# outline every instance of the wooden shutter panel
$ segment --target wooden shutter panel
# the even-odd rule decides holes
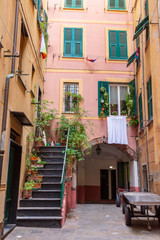
[[[119,8],[121,9],[125,9],[125,0],[119,0]]]
[[[115,31],[109,31],[109,58],[112,58],[110,59],[115,58],[117,57],[117,32]]]
[[[136,93],[135,79],[133,79],[129,84],[129,89],[131,93],[131,88],[134,88],[133,93],[134,107],[134,109],[132,113],[131,112],[131,116],[136,115],[137,115],[137,106]]]
[[[37,12],[37,16],[38,22],[40,22],[41,12],[41,0],[38,0]]]
[[[72,0],[66,0],[65,2],[66,4],[65,5],[66,7],[70,6],[71,8],[72,4]]]
[[[124,31],[119,31],[119,57],[123,59],[126,58],[127,58],[127,33]]]
[[[99,81],[98,84],[98,116],[102,115],[101,114],[101,110],[102,106],[101,102],[102,94],[100,90],[101,87],[104,87],[106,92],[108,95],[108,100],[109,98],[109,82],[103,81]],[[107,117],[109,114],[109,107],[107,111],[107,109],[105,109],[105,112],[104,112]]]
[[[75,28],[74,31],[74,45],[75,43],[74,51],[75,49],[74,55],[77,56],[81,57],[82,55],[82,29],[80,28]]]
[[[123,188],[124,188],[124,184],[125,186],[124,181],[124,163],[123,162],[119,162],[117,163],[118,177],[118,187]]]
[[[140,124],[140,128],[144,127],[143,126],[143,114],[142,101],[142,93],[140,93],[139,98],[139,112]]]
[[[108,0],[109,4],[109,8],[113,8],[114,10],[115,6],[115,0]]]
[[[81,7],[82,5],[82,0],[75,0],[76,2],[75,3],[76,7]]]
[[[68,56],[72,54],[72,30],[74,29],[70,28],[64,28],[64,56],[67,55],[68,55]]]

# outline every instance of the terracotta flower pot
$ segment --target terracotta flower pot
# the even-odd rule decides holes
[[[31,175],[32,171],[29,169],[30,170],[26,170],[26,174],[29,175]]]
[[[30,190],[24,189],[23,192],[23,198],[31,198],[32,196],[32,189]]]
[[[41,183],[35,183],[34,188],[35,189],[40,189],[41,187]]]

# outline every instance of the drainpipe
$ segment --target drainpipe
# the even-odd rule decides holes
[[[143,41],[143,31],[141,35],[142,51],[142,80],[143,90],[143,94],[144,110],[144,116],[145,122],[144,120],[145,124],[144,131],[145,133],[144,134],[146,138],[145,137],[146,141],[145,143],[146,147],[146,153],[147,163],[148,181],[148,192],[152,191],[151,190],[150,181],[150,172],[149,161],[148,146],[147,132],[146,123],[146,107],[145,109],[146,105],[145,92],[145,88],[144,73],[144,61],[143,48],[144,50]],[[140,0],[140,12],[142,18],[142,0]]]

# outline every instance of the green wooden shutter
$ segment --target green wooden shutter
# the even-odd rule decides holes
[[[118,55],[120,59],[126,59],[128,58],[127,49],[127,35],[126,31],[119,31],[118,33],[119,51]]]
[[[119,0],[119,9],[125,9],[125,0]]]
[[[102,88],[100,87],[104,87],[105,88],[105,92],[106,92],[108,96],[108,100],[109,100],[109,82],[103,81],[99,81],[98,84],[98,116],[101,116],[101,110],[102,108],[106,109],[104,111],[105,116],[108,116],[109,114],[109,102],[108,102],[108,106],[105,106],[107,105],[101,103],[101,99],[104,99],[100,89]]]
[[[82,45],[82,41],[83,35],[82,37],[83,32],[82,34],[82,29],[80,28],[75,28],[74,31],[74,49],[73,56],[82,57],[83,53],[82,55],[82,47],[83,49]]]
[[[133,98],[134,104],[133,112],[131,112],[131,116],[136,115],[137,115],[137,107],[136,92],[135,79],[134,79],[130,82],[129,83],[129,87],[130,93],[131,93]]]
[[[109,58],[112,59],[116,59],[118,54],[117,45],[117,31],[111,31],[110,29],[109,34]]]
[[[64,28],[64,56],[71,56],[72,54],[72,48],[73,50],[72,44],[73,46],[72,39],[72,34],[73,36],[72,32],[72,28]]]
[[[115,0],[109,0],[109,8],[114,9],[115,7]]]
[[[65,6],[68,7],[72,7],[72,0],[65,0]]]
[[[140,124],[140,128],[144,127],[143,126],[143,112],[142,99],[142,93],[140,93],[139,98],[139,112]]]
[[[124,163],[122,162],[118,162],[117,165],[118,179],[118,187],[123,188],[125,187],[124,178]]]
[[[37,19],[40,24],[41,11],[41,0],[38,0],[37,13]]]
[[[75,7],[82,7],[82,0],[75,0]]]
[[[147,93],[148,107],[148,120],[152,119],[153,115],[152,100],[152,88],[151,77],[150,77],[148,82],[147,83]]]

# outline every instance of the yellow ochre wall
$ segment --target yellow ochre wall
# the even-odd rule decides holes
[[[33,95],[37,99],[39,86],[43,95],[44,73],[44,68],[45,62],[40,55],[40,31],[37,22],[37,10],[34,6],[32,1],[21,0],[19,4],[18,26],[17,41],[16,52],[20,52],[21,26],[21,19],[23,19],[28,35],[24,42],[25,48],[22,58],[23,65],[22,67],[23,73],[29,75],[22,75],[21,77],[25,87],[24,87],[16,74],[18,70],[19,58],[16,58],[15,69],[15,73],[14,77],[10,79],[9,94],[7,117],[6,134],[2,173],[2,179],[0,187],[0,237],[4,216],[4,211],[7,177],[7,166],[9,155],[9,141],[11,128],[15,130],[20,135],[19,139],[19,143],[22,147],[21,167],[20,178],[20,186],[22,186],[24,180],[25,164],[26,142],[26,137],[28,133],[33,131],[35,127],[22,126],[20,122],[9,112],[11,111],[24,112],[27,117],[34,126],[35,110],[35,106],[31,102]],[[12,59],[8,57],[4,57],[4,54],[12,54],[13,48],[14,27],[15,23],[16,0],[0,0],[0,41],[4,47],[0,49],[0,120],[0,134],[2,127],[2,120],[4,101],[6,75],[11,74],[11,67]],[[47,0],[43,0],[43,9],[47,10]],[[32,77],[32,63],[34,66],[35,70],[33,78]],[[11,52],[6,53],[7,49]],[[1,140],[1,133],[0,135],[0,142]],[[34,94],[31,93],[31,89]]]
[[[148,148],[148,156],[150,175],[148,174],[150,185],[150,190],[155,193],[160,194],[160,103],[159,105],[160,97],[160,83],[159,79],[160,71],[160,35],[158,13],[158,0],[148,0],[149,8],[149,31],[150,33],[148,41],[146,43],[146,30],[143,31],[140,36],[140,65],[137,70],[135,66],[135,74],[137,89],[137,103],[140,92],[142,92],[142,98],[144,127],[141,132],[139,128],[138,140],[139,152],[141,183],[142,191],[144,186],[143,179],[142,166],[147,163],[147,146]],[[145,16],[145,0],[135,0],[133,3],[133,16],[134,30],[139,21],[143,20]],[[152,81],[152,95],[153,117],[153,121],[148,122],[148,113],[147,90],[147,83],[151,75]],[[143,74],[142,53],[144,58],[144,88],[143,85]],[[142,37],[143,39],[143,53],[142,50]],[[135,51],[136,49],[136,39],[135,41]],[[146,120],[145,117],[145,110],[146,112]],[[142,11],[142,16],[140,15]],[[138,111],[139,114],[139,108]]]

